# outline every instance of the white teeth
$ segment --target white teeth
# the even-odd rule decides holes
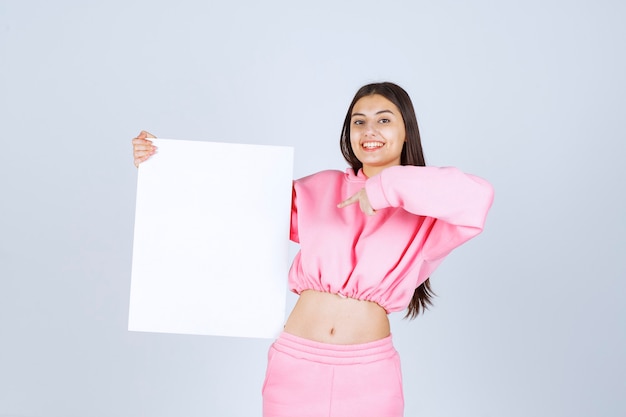
[[[383,143],[381,142],[365,142],[361,145],[365,148],[369,149],[378,148],[383,146]]]

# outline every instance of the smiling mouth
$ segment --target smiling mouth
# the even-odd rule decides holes
[[[371,150],[380,148],[384,146],[384,143],[377,141],[368,141],[366,142],[365,142],[361,145],[364,149]]]

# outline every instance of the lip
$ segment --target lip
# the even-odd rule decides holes
[[[383,141],[379,140],[362,140],[359,144],[361,149],[364,151],[369,152],[373,152],[381,149],[384,148],[385,144],[387,144]],[[380,146],[372,147],[367,147],[364,145],[368,143],[373,143],[380,144]]]

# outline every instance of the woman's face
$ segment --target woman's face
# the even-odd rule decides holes
[[[355,155],[363,165],[363,173],[368,177],[375,175],[389,166],[400,165],[402,151],[406,134],[403,119],[399,109],[390,101],[383,96],[375,94],[363,97],[356,102],[353,108],[351,116],[350,137],[351,146]]]

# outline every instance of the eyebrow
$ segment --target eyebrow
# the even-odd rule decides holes
[[[391,110],[381,110],[377,112],[376,111],[375,115],[384,114],[382,113],[387,113],[394,114]],[[352,117],[359,116],[365,117],[365,114],[361,113],[354,113],[350,116]]]

